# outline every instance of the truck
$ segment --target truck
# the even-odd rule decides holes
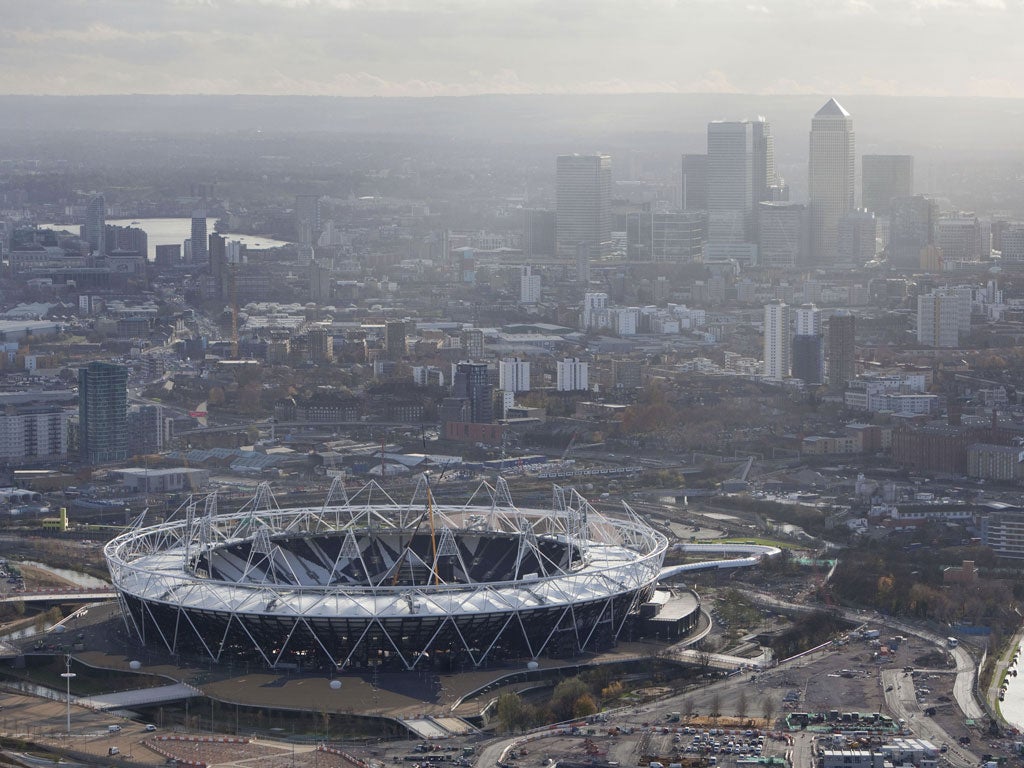
[[[879,630],[865,630],[862,634],[862,638],[866,640],[871,640],[879,638],[881,634]]]
[[[950,649],[958,648],[959,642],[957,638],[950,636],[952,637],[947,637],[947,644]]]

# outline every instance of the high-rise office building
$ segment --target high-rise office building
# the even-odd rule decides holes
[[[840,218],[838,225],[838,242],[837,263],[850,266],[859,267],[874,259],[876,254],[877,234],[877,223],[875,214],[869,211],[855,211]]]
[[[493,421],[493,390],[487,365],[482,363],[462,362],[456,364],[453,380],[453,396],[468,401],[469,407],[469,421],[476,423],[489,423]]]
[[[777,381],[781,381],[790,375],[791,355],[791,317],[790,308],[784,302],[774,302],[764,306],[764,356],[763,373],[766,379]]]
[[[708,158],[707,154],[683,154],[682,159],[681,188],[681,206],[684,211],[703,211],[707,209],[707,176]]]
[[[813,116],[810,134],[809,163],[810,233],[811,257],[814,264],[834,264],[838,257],[838,225],[841,218],[855,209],[855,142],[852,117],[833,97]]]
[[[758,203],[772,199],[772,189],[778,187],[775,163],[774,140],[770,124],[763,117],[751,123],[752,131],[752,204],[755,209]]]
[[[827,383],[834,389],[843,389],[848,381],[856,377],[855,322],[855,316],[845,310],[840,310],[831,316],[828,323],[827,364],[828,362]]]
[[[703,261],[704,236],[704,214],[693,211],[657,213],[647,211],[628,213],[627,218],[627,257],[633,261],[643,261],[685,263],[699,262]]]
[[[530,363],[519,358],[510,358],[499,361],[499,389],[514,393],[530,391]]]
[[[759,202],[757,210],[759,224],[757,237],[758,253],[758,263],[761,267],[769,269],[792,269],[805,264],[807,256],[807,207],[801,204],[784,202]]]
[[[714,242],[749,241],[753,203],[753,132],[751,123],[745,121],[737,122],[714,121],[708,124],[707,186],[708,192],[709,240]]]
[[[929,347],[956,348],[959,344],[960,324],[960,302],[958,296],[952,293],[933,292],[929,294],[918,296],[917,319],[917,339],[919,344]]]
[[[566,358],[556,363],[556,391],[584,391],[589,389],[589,366],[587,362],[581,361],[577,358]]]
[[[89,465],[125,460],[128,456],[127,417],[127,383],[128,371],[125,366],[97,361],[79,369],[79,445],[81,460]]]
[[[594,256],[600,259],[611,254],[611,157],[603,154],[589,155],[559,155],[556,164],[556,235],[558,252],[564,255],[576,256],[579,244],[585,243],[589,245]]]
[[[191,264],[204,265],[209,262],[207,226],[206,211],[195,211],[192,216],[191,223]]]
[[[554,211],[535,209],[523,209],[523,231],[522,248],[524,256],[528,258],[537,257],[553,257],[556,253],[556,215]]]
[[[896,198],[892,201],[889,240],[887,251],[889,266],[898,269],[915,270],[920,267],[922,250],[929,246],[936,244],[936,240],[939,217],[939,209],[936,201],[924,195],[917,195],[910,197]]]
[[[889,216],[891,201],[896,198],[904,198],[913,196],[914,174],[914,158],[909,155],[863,155],[862,160],[862,208],[879,216]]]
[[[88,244],[92,252],[102,256],[106,251],[105,238],[106,234],[105,221],[106,211],[104,195],[94,195],[89,199],[86,210],[86,215],[83,234],[83,238]]]

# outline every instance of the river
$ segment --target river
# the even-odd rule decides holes
[[[148,247],[147,257],[152,262],[155,258],[155,246],[160,245],[179,245],[191,237],[191,218],[149,218],[147,219],[120,219],[106,220],[107,224],[122,226],[136,226],[147,233]],[[230,240],[238,240],[252,250],[261,250],[284,246],[288,243],[265,236],[229,233],[221,233]],[[78,225],[45,223],[37,226],[42,229],[63,230],[78,233]],[[207,231],[212,233],[217,219],[207,218]]]
[[[84,573],[62,568],[56,567],[33,561],[22,561],[26,565],[34,567],[52,574],[61,578],[80,587],[92,588],[93,587],[110,587],[109,583],[105,581]]]

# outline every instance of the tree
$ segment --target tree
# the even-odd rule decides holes
[[[710,714],[713,724],[717,727],[718,720],[721,715],[721,693],[716,691],[712,697],[710,704],[711,709]]]
[[[597,713],[598,709],[596,702],[591,694],[587,693],[578,698],[574,703],[573,708],[573,717],[580,718],[588,717]]]
[[[761,712],[766,721],[765,725],[766,729],[771,729],[774,723],[775,707],[775,702],[770,696],[766,696],[762,701],[761,706]]]
[[[503,693],[498,699],[497,706],[497,719],[502,729],[510,733],[522,725],[524,717],[524,705],[518,694],[514,692]]]
[[[585,694],[590,694],[589,689],[585,682],[577,676],[562,681],[554,688],[550,704],[551,708],[559,720],[565,720],[573,717],[573,708],[577,700]]]
[[[736,705],[736,715],[742,720],[746,717],[749,705],[749,701],[746,689],[741,689],[738,695]]]

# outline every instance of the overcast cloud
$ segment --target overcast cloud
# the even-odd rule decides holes
[[[12,94],[234,93],[363,96],[424,96],[490,93],[705,92],[1003,96],[1024,98],[1024,48],[1017,39],[1024,26],[1024,0],[7,0],[0,36],[0,92]]]

